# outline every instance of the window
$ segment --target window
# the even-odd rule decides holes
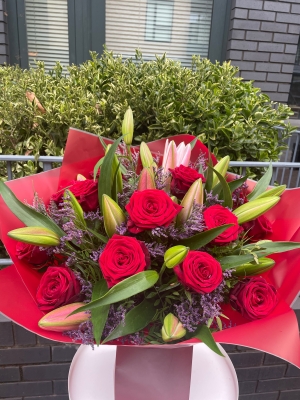
[[[145,40],[154,41],[170,42],[172,33],[173,9],[173,1],[158,1],[148,0],[147,4],[146,19],[146,27]]]
[[[291,84],[289,98],[288,103],[294,112],[296,117],[300,119],[300,38],[299,40],[298,47],[295,62],[293,76]]]

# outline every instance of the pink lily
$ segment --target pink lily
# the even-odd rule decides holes
[[[178,147],[177,147],[174,141],[169,141],[167,138],[165,145],[164,154],[162,164],[163,170],[165,173],[169,172],[169,168],[173,169],[181,165],[188,166],[190,160],[191,154],[191,148],[190,144],[185,145],[182,141]]]

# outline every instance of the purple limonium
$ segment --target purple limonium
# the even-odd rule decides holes
[[[84,212],[84,218],[85,220],[94,221],[96,220],[103,221],[103,216],[100,215],[100,210],[98,209],[94,212],[95,211]]]
[[[77,330],[71,330],[64,332],[63,331],[63,335],[70,337],[73,341],[80,342],[83,344],[87,345],[91,345],[94,350],[94,343],[93,326],[91,321],[89,320],[84,322],[80,324]]]
[[[121,305],[117,307],[115,305],[111,305],[109,311],[105,326],[103,332],[103,337],[107,337],[118,325],[122,323],[123,325],[125,322],[125,316],[127,311],[126,308]]]
[[[144,243],[148,250],[151,257],[156,258],[163,257],[165,252],[167,248],[166,245],[164,245],[160,243],[153,242],[149,243],[145,242]]]
[[[90,256],[90,257],[94,262],[98,262],[99,260],[100,255],[101,255],[104,250],[105,246],[103,245],[102,245],[96,250],[91,252],[93,253]]]
[[[163,168],[161,167],[156,170],[154,178],[156,188],[160,190],[162,190],[166,187],[168,180],[169,177],[171,177],[171,173],[165,173]]]
[[[225,201],[218,198],[218,195],[213,195],[212,191],[209,192],[205,191],[206,195],[206,202],[208,206],[217,205],[217,204],[222,205],[222,203]]]
[[[199,171],[200,167],[202,170],[202,172],[205,172],[207,168],[207,159],[205,154],[201,152],[197,159],[194,163],[190,162],[189,167],[195,169],[197,171]]]
[[[233,204],[234,202],[235,207],[237,207],[245,203],[245,194],[248,187],[247,183],[245,181],[241,186],[234,190],[232,194]],[[241,176],[236,176],[236,180],[237,179],[241,178]]]
[[[89,303],[91,301],[92,297],[92,286],[91,282],[88,281],[83,278],[79,272],[75,272],[74,270],[74,273],[81,286],[81,292],[79,292],[85,296],[85,300],[84,301],[85,303]]]

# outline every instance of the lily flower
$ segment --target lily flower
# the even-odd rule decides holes
[[[185,145],[182,141],[178,147],[177,147],[174,141],[169,141],[167,138],[165,145],[164,154],[162,164],[163,169],[164,173],[168,173],[170,168],[173,169],[181,165],[188,166],[190,161],[191,153],[191,148],[190,144]]]

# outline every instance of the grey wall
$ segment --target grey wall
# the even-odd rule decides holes
[[[8,55],[7,36],[7,21],[5,7],[5,0],[0,0],[0,65],[2,65],[6,62],[8,62]]]
[[[288,97],[299,37],[300,27],[300,0],[279,0],[275,1],[263,0],[233,0],[228,46],[227,51],[227,59],[232,60],[232,64],[240,67],[240,75],[246,80],[255,80],[254,86],[259,87],[275,101],[286,102]]]

